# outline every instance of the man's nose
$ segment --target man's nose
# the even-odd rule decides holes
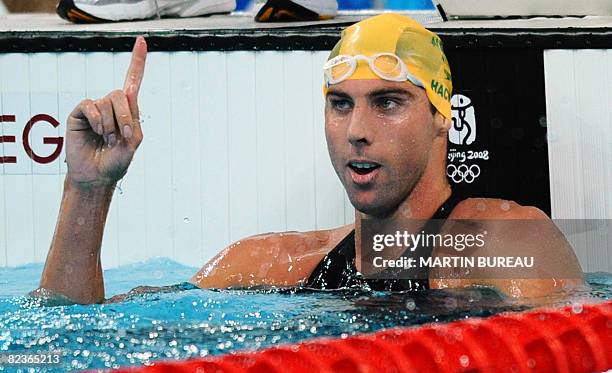
[[[371,144],[373,137],[372,129],[368,116],[367,109],[360,105],[356,105],[353,110],[348,128],[348,141],[354,146],[362,146]]]

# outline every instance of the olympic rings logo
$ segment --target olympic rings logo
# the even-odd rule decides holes
[[[479,166],[475,164],[470,166],[463,164],[457,166],[453,164],[449,164],[447,167],[447,176],[451,178],[457,184],[462,182],[471,183],[479,176],[481,171]]]

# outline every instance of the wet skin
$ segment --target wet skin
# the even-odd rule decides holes
[[[444,124],[440,115],[435,124],[425,91],[411,84],[378,80],[348,80],[330,88],[326,97],[325,118],[325,132],[330,157],[334,168],[344,187],[353,206],[362,213],[370,216],[383,217],[392,214],[406,202],[428,165],[435,137],[443,132]],[[362,175],[356,167],[351,167],[351,162],[363,162],[376,164],[374,171]]]
[[[66,140],[66,160],[68,168],[57,225],[41,278],[39,289],[34,290],[30,295],[46,297],[58,293],[78,303],[98,303],[104,299],[104,283],[100,255],[100,249],[106,217],[117,181],[124,176],[143,137],[139,119],[138,94],[144,75],[147,47],[145,39],[139,36],[134,45],[131,62],[126,74],[124,87],[111,92],[106,96],[96,100],[86,99],[80,102],[71,113],[67,121]]]
[[[325,132],[332,164],[356,210],[355,223],[334,229],[306,232],[269,233],[243,239],[225,248],[198,271],[189,281],[202,288],[265,286],[293,286],[303,283],[322,259],[354,228],[359,238],[361,219],[375,219],[381,226],[430,218],[451,193],[445,174],[448,120],[438,113],[432,113],[425,91],[408,83],[374,80],[348,80],[329,88],[325,103]],[[68,170],[57,226],[38,289],[31,295],[47,297],[60,294],[77,303],[99,303],[105,300],[103,274],[101,269],[100,249],[106,217],[116,183],[126,172],[136,150],[143,138],[138,117],[138,91],[144,75],[147,47],[143,38],[137,38],[124,88],[97,100],[83,100],[69,117],[66,139]],[[430,280],[430,287],[460,287],[476,285],[492,286],[515,298],[542,296],[583,282],[580,268],[570,246],[551,231],[540,234],[541,241],[527,248],[543,268],[571,268],[572,280],[547,279],[539,280],[493,280],[495,273],[475,273],[472,277],[451,281],[453,273],[440,273]],[[516,218],[547,219],[544,213],[534,207],[524,207],[512,202],[492,199],[468,199],[459,204],[451,213],[451,218],[508,219]],[[497,244],[482,248],[484,253],[492,255],[514,246],[517,237],[501,234]],[[361,246],[356,238],[356,265],[360,270]],[[136,292],[149,292],[150,288],[139,288]],[[115,296],[112,301],[119,301],[125,297]]]
[[[412,84],[373,80],[349,80],[329,88],[325,105],[325,130],[329,153],[335,170],[356,209],[356,224],[329,230],[302,233],[294,232],[262,235],[244,240],[225,249],[200,270],[190,281],[201,287],[216,287],[265,285],[288,286],[303,283],[323,257],[331,250],[354,228],[358,230],[362,215],[384,220],[395,220],[399,218],[428,219],[448,197],[451,191],[444,175],[444,150],[449,122],[439,113],[432,113],[425,91]],[[368,162],[377,165],[373,171],[361,174],[351,166],[351,162]],[[360,251],[357,244],[357,264],[359,267]]]
[[[223,250],[190,280],[199,287],[246,287],[256,285],[291,286],[305,282],[318,263],[354,228],[356,232],[356,267],[361,271],[360,225],[363,218],[375,219],[381,227],[404,222],[408,225],[415,219],[429,219],[451,193],[445,174],[447,132],[451,123],[438,113],[432,114],[425,91],[411,84],[373,80],[350,80],[331,87],[326,97],[325,116],[325,133],[332,164],[356,210],[355,224],[331,230],[301,233],[268,234],[244,240]],[[430,275],[430,288],[443,288],[477,286],[493,287],[515,299],[529,299],[533,301],[554,293],[561,293],[582,286],[582,272],[572,249],[552,224],[533,226],[538,232],[502,232],[492,224],[478,228],[496,232],[496,240],[481,248],[477,255],[504,256],[533,256],[540,270],[546,270],[550,273],[563,273],[566,278],[517,279],[497,278],[494,269],[475,271],[459,280],[453,271],[434,270]],[[450,213],[449,219],[477,219],[481,220],[516,219],[549,221],[546,215],[538,208],[521,206],[511,201],[476,198],[463,201]],[[352,162],[375,164],[374,169],[368,172],[351,167]],[[537,237],[529,242],[523,242],[522,236]],[[445,256],[443,252],[433,251],[432,256]],[[440,233],[445,234],[449,228],[445,224]]]

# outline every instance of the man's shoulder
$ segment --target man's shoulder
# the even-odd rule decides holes
[[[526,297],[530,298],[547,296],[561,290],[566,290],[581,286],[582,282],[581,268],[571,247],[561,232],[542,210],[531,206],[523,206],[513,201],[493,198],[469,198],[459,203],[451,213],[448,219],[471,220],[470,224],[463,225],[452,222],[442,228],[443,233],[464,233],[464,229],[468,229],[470,234],[484,234],[483,244],[464,251],[453,251],[440,250],[434,251],[433,256],[464,255],[474,257],[485,257],[491,260],[494,265],[474,268],[467,272],[460,267],[434,269],[431,273],[430,286],[436,288],[475,286],[491,286],[514,298]],[[518,260],[531,261],[531,266],[520,267]],[[507,262],[494,262],[500,258],[514,264],[501,264]]]
[[[260,234],[248,237],[241,242],[257,242],[260,247],[269,247],[276,246],[283,250],[299,254],[306,250],[309,254],[313,254],[313,250],[316,251],[321,250],[326,253],[328,248],[333,248],[347,235],[354,229],[354,224],[348,224],[337,228],[307,231],[302,232],[298,231],[273,232]]]
[[[458,203],[450,214],[449,219],[521,219],[529,220],[534,219],[548,219],[548,215],[539,208],[532,206],[523,206],[514,201],[495,198],[469,198]]]
[[[353,225],[347,225],[338,228],[303,232],[294,231],[266,233],[252,236],[239,240],[225,248],[207,263],[190,281],[200,287],[216,287],[221,288],[233,286],[237,287],[260,286],[293,286],[305,280],[320,261],[333,248],[353,229]]]

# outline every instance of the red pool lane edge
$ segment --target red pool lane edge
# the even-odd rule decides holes
[[[155,361],[153,365],[131,368],[121,368],[112,372],[146,373],[169,372],[259,372],[263,373],[286,372],[298,373],[325,372],[489,372],[557,372],[561,373],[602,372],[612,368],[612,301],[599,304],[569,306],[561,309],[542,309],[520,313],[507,313],[485,318],[474,318],[443,324],[430,324],[418,327],[393,328],[370,334],[362,334],[341,339],[319,338],[294,344],[262,349],[252,352],[238,352],[219,356],[178,361]]]

